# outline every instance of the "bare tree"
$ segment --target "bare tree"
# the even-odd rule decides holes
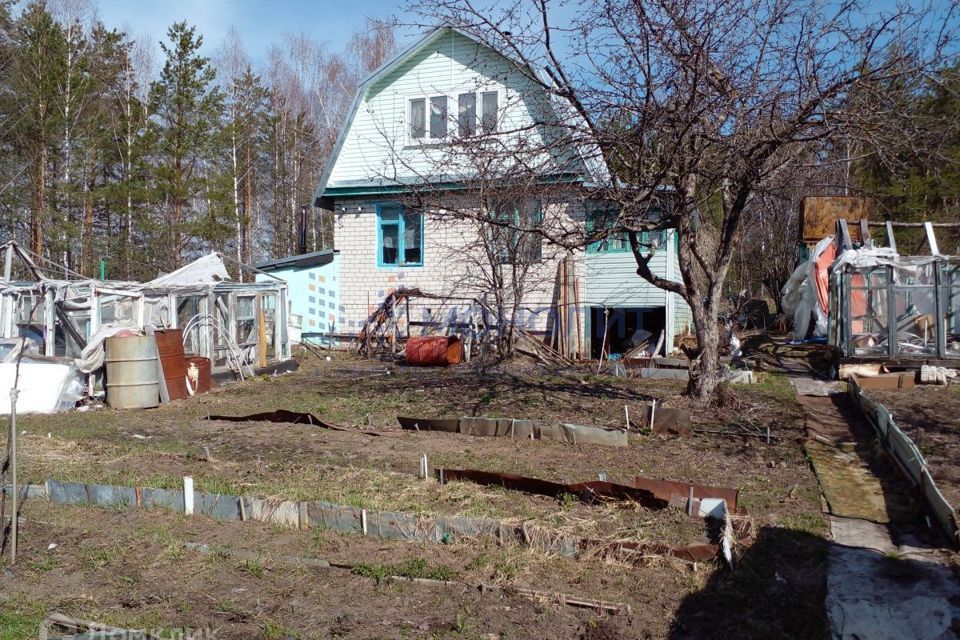
[[[548,0],[509,2],[493,11],[470,0],[442,0],[438,2],[415,2],[413,8],[432,22],[443,21],[473,34],[508,55],[519,67],[543,69],[529,77],[571,113],[553,126],[565,134],[547,142],[596,150],[592,161],[605,160],[615,177],[585,195],[617,204],[621,213],[612,231],[628,233],[639,276],[663,290],[680,295],[691,308],[699,347],[691,359],[690,393],[703,400],[711,396],[719,381],[720,331],[716,321],[723,304],[723,287],[752,201],[798,157],[829,138],[877,124],[880,111],[847,99],[861,87],[908,73],[917,74],[942,61],[955,6],[903,8],[885,12],[850,2],[831,4],[813,0],[653,0],[598,0],[582,5],[576,18],[557,26]],[[642,230],[676,228],[681,282],[670,281],[650,269],[652,252],[640,242]],[[564,232],[549,239],[570,246],[591,240],[585,232],[578,239]],[[655,206],[664,212],[654,220],[647,213]]]

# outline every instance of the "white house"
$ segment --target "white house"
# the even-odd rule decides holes
[[[690,325],[689,312],[680,300],[640,280],[632,254],[623,239],[613,236],[584,250],[568,251],[543,240],[544,235],[512,231],[449,212],[494,207],[500,220],[512,218],[515,225],[565,229],[598,224],[608,212],[583,204],[583,188],[611,179],[604,163],[589,145],[564,140],[565,124],[575,117],[572,109],[543,90],[546,74],[518,63],[460,30],[441,26],[379,68],[362,83],[315,194],[315,206],[334,211],[340,288],[336,323],[341,333],[356,333],[388,293],[401,287],[416,288],[442,298],[412,302],[409,314],[412,333],[468,311],[470,297],[490,303],[495,270],[521,274],[519,321],[531,332],[546,337],[554,326],[560,264],[566,264],[569,329],[579,328],[583,355],[598,354],[604,326],[610,325],[609,341],[618,349],[636,328],[667,332],[666,345],[672,345],[672,335]],[[549,188],[536,198],[496,195],[499,182],[509,187],[519,161]],[[665,277],[677,277],[674,233],[666,232],[652,268]],[[522,254],[525,269],[515,268]]]

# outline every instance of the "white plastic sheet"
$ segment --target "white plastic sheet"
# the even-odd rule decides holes
[[[229,281],[230,277],[220,255],[216,253],[211,253],[192,262],[174,271],[159,277],[145,284],[146,287],[160,287],[178,285],[214,284],[224,281]]]
[[[817,243],[815,248],[807,261],[798,266],[782,290],[785,311],[794,315],[794,334],[797,339],[803,339],[808,333],[811,314],[815,316],[814,336],[825,336],[828,328],[828,317],[818,303],[816,285],[816,264],[819,257],[834,240],[833,236],[828,236]]]
[[[0,363],[0,415],[10,415],[10,391],[16,381],[18,391],[17,414],[42,413],[52,413],[57,411],[73,409],[77,401],[83,396],[84,386],[83,376],[76,367],[69,364],[52,362],[29,362],[25,360],[19,364],[19,379],[17,379],[17,363]]]

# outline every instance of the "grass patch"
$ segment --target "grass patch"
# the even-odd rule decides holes
[[[238,566],[238,570],[258,578],[262,578],[265,574],[266,568],[262,558],[259,554],[254,557],[243,560]]]
[[[58,565],[58,561],[56,557],[52,555],[47,555],[41,559],[30,563],[30,567],[35,571],[44,573],[52,570]]]
[[[743,384],[734,384],[733,387],[748,392],[758,392],[781,399],[793,401],[796,396],[793,386],[790,384],[788,376],[779,372],[754,372],[755,383],[751,385]]]
[[[36,638],[39,627],[46,615],[45,608],[41,603],[29,600],[6,602],[0,601],[0,640],[24,640]]]
[[[393,564],[371,564],[361,563],[354,566],[353,571],[355,575],[372,578],[379,584],[386,579],[393,577],[428,579],[437,580],[452,580],[458,575],[457,571],[445,565],[439,565],[431,566],[424,558],[415,558]]]
[[[795,513],[781,515],[778,522],[782,527],[811,534],[817,536],[824,536],[827,531],[827,525],[825,520],[822,515],[810,513]]]
[[[286,640],[292,638],[301,638],[300,634],[275,621],[269,620],[264,623],[260,637],[264,640]]]

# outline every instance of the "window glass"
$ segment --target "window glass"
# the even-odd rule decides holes
[[[459,133],[459,137],[468,137],[476,135],[476,93],[465,93],[458,96],[458,111]]]
[[[381,262],[385,265],[394,265],[398,263],[400,238],[399,228],[399,224],[383,222],[381,226]]]
[[[436,96],[430,98],[430,137],[433,139],[442,139],[446,137],[448,121],[447,118],[447,106],[448,100],[446,96]]]
[[[426,110],[425,99],[421,98],[410,100],[410,136],[414,139],[420,139],[425,137],[426,133]]]
[[[531,199],[520,202],[512,201],[499,201],[492,204],[494,219],[511,226],[491,225],[491,238],[496,256],[499,262],[504,263],[533,262],[538,261],[542,258],[542,239],[539,234],[528,230],[538,226],[542,221],[542,210],[538,201]]]
[[[482,126],[483,133],[495,133],[497,129],[498,94],[495,90],[490,92],[484,92],[481,94]]]
[[[414,210],[405,210],[398,205],[380,206],[378,210],[379,238],[378,261],[379,266],[421,266],[423,261],[422,212]]]
[[[404,263],[418,264],[422,262],[422,213],[418,211],[405,211],[403,215],[404,227]]]

